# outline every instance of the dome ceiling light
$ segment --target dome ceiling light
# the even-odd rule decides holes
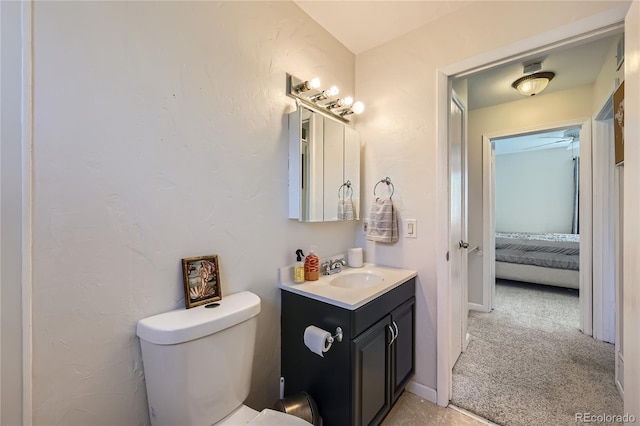
[[[541,66],[541,62],[533,62],[535,63],[525,64],[523,72],[527,74],[512,83],[512,87],[518,90],[522,94],[526,96],[533,96],[539,93],[545,89],[550,81],[555,77],[555,73],[550,71],[540,72]]]

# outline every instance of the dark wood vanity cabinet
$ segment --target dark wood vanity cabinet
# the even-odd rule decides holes
[[[285,379],[285,397],[305,391],[316,401],[325,426],[362,425],[377,425],[382,421],[398,398],[414,372],[415,277],[404,283],[355,310],[347,309],[283,290],[281,323],[282,331],[282,375]],[[322,357],[312,352],[304,345],[303,338],[305,327],[314,325],[333,333],[340,326],[343,331],[343,342],[333,342],[332,347]]]

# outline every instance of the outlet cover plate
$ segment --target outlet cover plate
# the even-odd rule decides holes
[[[405,238],[417,238],[417,220],[415,219],[405,219],[403,222],[403,234]]]

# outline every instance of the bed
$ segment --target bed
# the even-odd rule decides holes
[[[578,289],[579,285],[579,234],[566,234],[552,233],[540,234],[520,232],[504,233],[495,232],[495,274],[496,278]]]

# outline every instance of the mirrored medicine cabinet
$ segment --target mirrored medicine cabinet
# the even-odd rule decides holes
[[[347,124],[299,104],[297,110],[289,114],[289,218],[305,222],[327,222],[359,219],[360,183],[360,140],[359,133]],[[353,213],[349,213],[352,205]]]

